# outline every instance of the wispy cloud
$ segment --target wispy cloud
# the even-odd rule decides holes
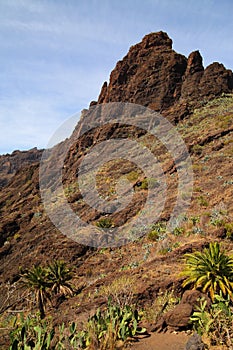
[[[183,0],[163,0],[125,0],[124,2],[103,0],[74,0],[64,1],[10,0],[6,1],[0,0],[0,142],[0,153],[10,152],[16,149],[27,149],[35,146],[44,147],[50,135],[66,118],[88,106],[90,101],[97,98],[103,81],[107,80],[117,61],[127,53],[129,47],[139,41],[146,34],[151,31],[164,30],[173,38],[174,48],[185,55],[196,49],[200,49],[206,65],[216,60],[224,63],[228,68],[233,68],[233,49],[229,37],[233,30],[233,24],[231,18],[233,10],[233,2],[225,0],[217,2],[210,0],[192,0],[188,2]]]
[[[44,72],[35,74],[18,83],[9,94],[0,98],[0,130],[1,134],[0,145],[0,153],[8,152],[14,149],[27,149],[34,146],[45,147],[51,135],[62,122],[67,118],[87,106],[93,97],[97,97],[100,87],[99,85],[100,77],[93,74],[87,77],[84,71],[79,70],[75,71],[63,70],[58,68],[53,71],[54,74],[48,75]],[[30,86],[34,86],[34,91],[30,90]],[[38,85],[38,79],[42,83]],[[23,71],[19,72],[23,75]]]

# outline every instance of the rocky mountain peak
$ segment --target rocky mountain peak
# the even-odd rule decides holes
[[[162,31],[154,33],[151,33],[143,37],[141,44],[142,48],[147,49],[151,47],[157,47],[161,48],[164,47],[172,49],[172,39],[169,38],[168,34]]]
[[[203,60],[201,55],[199,51],[198,50],[193,52],[189,55],[187,62],[187,66],[185,74],[186,76],[190,74],[193,74],[197,72],[201,72],[204,71],[203,63],[202,62]]]
[[[198,50],[191,53],[187,58],[183,55],[176,52],[172,49],[172,41],[165,32],[160,31],[156,33],[151,33],[145,36],[141,42],[131,47],[127,55],[121,60],[117,64],[111,73],[109,83],[104,82],[97,102],[93,102],[90,104],[114,102],[129,102],[146,106],[170,116],[170,120],[177,120],[184,117],[195,107],[202,103],[222,94],[231,92],[233,88],[233,75],[231,70],[227,70],[222,64],[214,63],[204,69],[202,61],[202,56]]]

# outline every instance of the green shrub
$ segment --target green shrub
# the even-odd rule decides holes
[[[151,241],[155,241],[159,240],[160,234],[157,230],[153,230],[149,232],[148,235],[148,239],[153,240]]]
[[[166,236],[166,227],[165,223],[161,222],[159,222],[152,225],[151,230],[148,234],[148,238],[153,241],[158,241],[163,240]]]
[[[9,350],[29,350],[33,349],[38,350],[51,350],[55,348],[51,346],[51,342],[53,338],[55,333],[53,328],[49,327],[46,321],[42,321],[37,317],[27,316],[26,318],[22,313],[19,318],[15,318],[14,326],[14,330],[10,334],[10,346]]]
[[[227,255],[225,251],[221,249],[221,245],[217,242],[209,243],[209,247],[205,248],[203,252],[197,251],[193,253],[185,254],[185,267],[182,273],[186,278],[183,283],[183,287],[186,287],[188,285],[193,285],[195,288],[200,289],[205,293],[209,293],[209,294],[213,302],[215,294],[221,291],[225,297],[228,295],[233,298],[233,255]]]
[[[224,227],[226,230],[226,236],[231,239],[233,239],[233,223],[226,223],[224,226]]]
[[[126,304],[123,308],[118,305],[111,305],[111,299],[109,299],[107,308],[103,310],[98,309],[96,313],[88,319],[86,326],[83,330],[78,331],[77,324],[73,322],[67,329],[63,324],[58,326],[55,338],[55,329],[46,320],[42,320],[37,316],[25,316],[22,314],[14,319],[13,329],[10,333],[10,346],[9,350],[45,350],[78,349],[115,349],[120,340],[123,344],[129,337],[131,338],[138,334],[145,333],[147,329],[138,326],[142,316],[136,309]]]
[[[68,295],[73,296],[73,291],[72,287],[69,282],[72,277],[72,271],[67,266],[65,262],[61,261],[55,261],[47,267],[44,267],[40,265],[34,265],[31,269],[21,270],[21,277],[20,282],[23,288],[28,290],[32,297],[32,301],[36,301],[37,306],[40,312],[41,318],[44,318],[45,314],[45,308],[47,303],[51,301],[53,295],[60,294],[65,296]]]
[[[224,225],[225,221],[221,218],[211,218],[210,222],[211,224],[212,225],[218,227],[220,227]]]
[[[196,224],[200,222],[200,217],[198,216],[193,216],[191,217],[190,218],[190,219],[193,225],[196,226]]]
[[[82,340],[80,334],[77,330],[77,326],[74,322],[67,328],[65,328],[64,323],[59,326],[55,337],[55,329],[47,322],[49,321],[42,320],[37,316],[25,316],[21,313],[19,317],[15,317],[14,328],[10,333],[10,346],[9,350],[55,350],[78,349],[82,348]]]
[[[148,189],[148,183],[147,179],[143,179],[140,186],[141,189],[146,190]]]
[[[200,195],[202,196],[200,196],[197,198],[198,200],[199,205],[205,207],[207,207],[209,204],[207,200],[206,200],[204,196]]]
[[[131,338],[138,334],[147,332],[145,328],[140,328],[138,324],[141,318],[137,310],[132,308],[129,306],[124,306],[124,308],[120,308],[119,306],[111,305],[111,300],[109,299],[108,306],[106,310],[102,311],[98,309],[94,316],[90,317],[88,321],[86,329],[81,332],[79,335],[83,350],[94,345],[96,349],[115,349],[118,341],[120,340],[124,342],[130,337]]]
[[[208,309],[207,304],[207,300],[200,300],[200,306],[197,306],[196,309],[190,318],[190,322],[195,330],[201,335],[206,335],[209,339],[211,346],[220,345],[226,345],[229,349],[232,348],[233,331],[232,330],[233,314],[232,305],[229,297],[224,299],[221,293],[219,295],[215,295],[214,302]]]
[[[138,180],[141,175],[141,173],[137,171],[134,170],[132,171],[126,175],[128,180],[132,182]]]
[[[51,287],[51,283],[48,280],[48,270],[45,268],[39,265],[35,265],[30,269],[26,269],[25,271],[21,271],[21,279],[20,281],[23,287],[29,291],[32,297],[32,301],[35,300],[40,313],[41,318],[44,318],[45,314],[45,310],[46,304],[50,300],[50,296],[48,291]]]
[[[96,226],[100,228],[109,228],[113,227],[113,223],[111,219],[112,218],[101,218],[97,223],[96,221]]]
[[[176,227],[173,231],[172,233],[176,236],[182,235],[184,232],[184,228],[180,227]]]
[[[153,178],[147,178],[143,179],[140,183],[140,185],[138,185],[139,188],[143,190],[148,190],[148,188],[153,189],[159,187],[159,181],[157,179]]]
[[[70,282],[73,276],[72,271],[71,269],[67,267],[67,265],[64,261],[60,260],[57,260],[50,264],[49,265],[47,271],[48,269],[48,276],[47,276],[49,283],[51,286],[51,291],[52,293],[67,296],[67,295],[72,296],[74,292]]]

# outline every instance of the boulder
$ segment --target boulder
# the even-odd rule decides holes
[[[191,305],[194,310],[197,304],[198,305],[200,304],[199,300],[204,298],[207,302],[207,305],[210,305],[211,303],[211,301],[209,297],[205,294],[197,290],[189,290],[185,291],[182,297],[180,304],[187,304],[187,303]]]
[[[192,313],[193,309],[191,305],[188,303],[184,303],[177,305],[174,309],[168,312],[164,315],[164,319],[166,323],[167,326],[175,328],[185,328],[188,326],[190,317]]]

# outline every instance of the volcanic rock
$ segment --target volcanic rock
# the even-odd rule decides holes
[[[171,327],[178,328],[184,328],[188,326],[190,317],[192,313],[193,309],[191,305],[188,303],[182,303],[184,304],[179,304],[171,311],[165,314],[164,319],[166,323],[166,325]]]
[[[186,303],[190,304],[195,310],[196,306],[200,304],[200,300],[203,299],[204,299],[207,301],[207,305],[210,305],[211,303],[211,301],[207,295],[197,290],[186,290],[183,295],[180,303],[182,304],[186,304]]]
[[[172,41],[165,32],[160,31],[146,35],[141,42],[131,47],[128,53],[122,60],[118,62],[111,74],[109,84],[104,82],[98,99],[98,103],[118,102],[129,102],[149,107],[154,110],[165,113],[172,120],[186,116],[194,107],[202,104],[212,98],[222,94],[231,92],[233,88],[233,75],[231,70],[227,70],[222,64],[214,63],[204,69],[201,55],[199,51],[195,51],[190,54],[188,58],[176,52],[172,49]]]

